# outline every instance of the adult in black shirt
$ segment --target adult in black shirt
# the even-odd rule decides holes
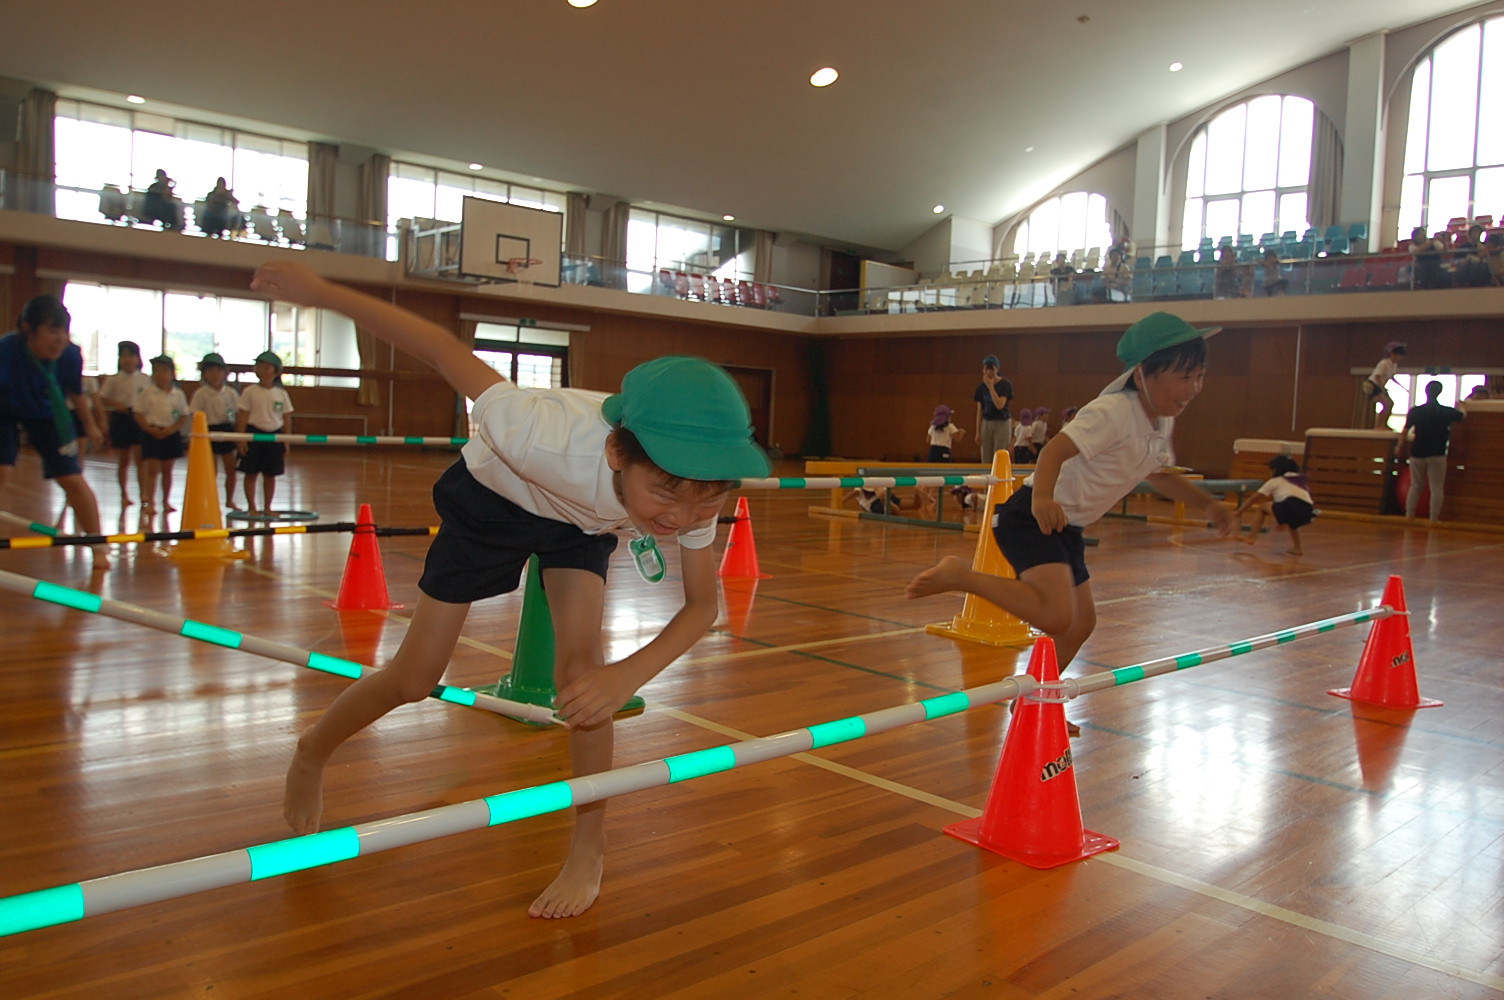
[[[1011,383],[999,375],[1000,360],[992,354],[983,359],[982,381],[973,394],[977,405],[976,440],[980,447],[980,458],[983,463],[990,464],[997,450],[1008,450],[1011,446],[1011,415],[1009,407],[1013,394]]]
[[[1427,402],[1411,409],[1406,419],[1405,432],[1414,429],[1414,440],[1409,445],[1410,487],[1406,500],[1406,520],[1413,520],[1417,513],[1423,477],[1429,488],[1429,521],[1439,523],[1444,496],[1444,483],[1447,467],[1447,454],[1451,426],[1466,416],[1461,410],[1439,403],[1438,399],[1443,387],[1441,382],[1432,380],[1426,387]],[[1401,439],[1400,458],[1406,457],[1406,439]]]

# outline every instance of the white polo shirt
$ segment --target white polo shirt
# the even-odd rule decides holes
[[[1258,493],[1268,496],[1275,504],[1290,498],[1299,499],[1307,503],[1311,503],[1312,499],[1308,490],[1284,476],[1278,476],[1269,479],[1259,487]]]
[[[1074,420],[1059,431],[1073,441],[1080,453],[1062,464],[1053,497],[1064,509],[1069,524],[1083,528],[1101,517],[1146,477],[1173,463],[1171,440],[1174,418],[1165,417],[1150,421],[1134,389],[1125,389],[1097,397],[1079,410]],[[1025,485],[1033,486],[1033,474],[1025,480]]]
[[[192,412],[203,412],[208,425],[233,423],[239,401],[239,395],[235,389],[226,384],[217,390],[206,384],[200,386],[192,396],[191,406]]]
[[[569,523],[592,535],[622,531],[638,534],[616,492],[614,474],[606,461],[606,439],[612,429],[600,411],[607,393],[575,389],[523,389],[506,380],[490,387],[475,401],[471,416],[477,434],[461,449],[467,468],[478,482],[526,510],[543,517]],[[701,549],[713,543],[717,524],[714,519],[681,532],[677,539],[684,548]]]
[[[181,388],[175,385],[165,391],[154,384],[148,385],[137,398],[134,408],[135,413],[146,421],[150,426],[158,428],[167,428],[176,426],[183,416],[189,413],[188,401]]]
[[[281,430],[285,422],[285,416],[294,412],[294,407],[286,390],[280,386],[262,387],[259,383],[247,385],[241,394],[238,409],[248,413],[247,426],[269,433]]]

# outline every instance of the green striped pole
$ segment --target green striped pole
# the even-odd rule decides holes
[[[744,490],[789,490],[818,489],[915,487],[968,485],[979,486],[989,485],[995,481],[987,474],[966,475],[871,477],[856,476],[850,477],[769,478],[739,480],[737,486]]]
[[[294,534],[309,534],[356,531],[357,524],[353,522],[334,522],[332,523],[287,525],[240,529],[196,529],[174,532],[144,532],[108,535],[61,535],[54,537],[0,539],[0,549],[30,549],[72,545],[124,544],[163,541],[192,540]],[[439,530],[437,526],[424,527],[375,527],[374,534],[380,536],[434,535]]]
[[[39,533],[50,537],[59,535],[60,533],[57,528],[30,521],[24,517],[5,511],[0,511],[0,518],[23,527],[27,530]]]
[[[396,445],[453,447],[465,445],[469,438],[461,437],[385,436],[365,435],[329,435],[319,434],[301,435],[252,432],[211,432],[204,436],[212,441],[249,442],[272,442],[294,444],[365,445]]]
[[[219,646],[241,650],[284,662],[351,679],[359,679],[370,669],[359,663],[237,632],[217,626],[171,615],[40,580],[0,570],[0,588],[65,607],[132,622]],[[539,723],[557,723],[551,708],[526,704],[479,693],[463,688],[440,684],[427,697]]]

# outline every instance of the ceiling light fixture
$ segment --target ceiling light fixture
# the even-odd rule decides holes
[[[138,95],[128,95],[126,99],[128,103],[140,105],[145,103],[145,98]]]
[[[835,82],[840,75],[836,69],[829,67],[825,67],[818,70],[810,76],[809,81],[812,86],[819,87],[825,87]]]
[[[942,214],[945,210],[945,206],[942,204],[938,204],[933,207],[932,212],[935,214]]]
[[[569,5],[576,8],[586,8],[592,6],[597,0],[568,0]]]
[[[483,169],[483,164],[476,162],[472,162],[468,164],[469,169],[473,171],[478,171]]]
[[[729,222],[735,220],[735,215],[726,214],[722,216],[723,221],[727,221]]]
[[[1025,147],[1024,152],[1027,153],[1032,153],[1035,149],[1033,145]]]
[[[1184,68],[1182,63],[1177,61],[1170,64],[1168,68],[1170,72],[1179,72]]]

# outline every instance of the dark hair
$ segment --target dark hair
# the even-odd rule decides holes
[[[117,344],[117,358],[119,354],[130,354],[137,358],[138,362],[141,358],[141,353],[139,345],[135,341],[123,340]]]
[[[1144,376],[1166,371],[1179,372],[1193,371],[1206,366],[1209,354],[1206,338],[1198,336],[1184,342],[1161,349],[1152,353],[1141,362],[1139,366]],[[1128,385],[1135,384],[1131,378]]]
[[[682,488],[693,497],[702,497],[730,490],[735,480],[700,480],[676,476],[664,470],[653,461],[635,434],[624,427],[617,426],[613,432],[613,437],[625,462],[630,465],[646,465],[658,471],[664,478],[664,483],[671,491],[678,492]]]
[[[44,325],[68,329],[71,323],[71,317],[67,309],[55,295],[38,295],[29,300],[24,306],[18,319],[18,329],[29,331]]]
[[[1426,384],[1424,391],[1428,399],[1435,399],[1440,396],[1444,388],[1443,384],[1435,379]]]
[[[1286,455],[1277,455],[1270,459],[1267,464],[1275,476],[1281,476],[1300,472],[1300,466],[1294,459]]]

